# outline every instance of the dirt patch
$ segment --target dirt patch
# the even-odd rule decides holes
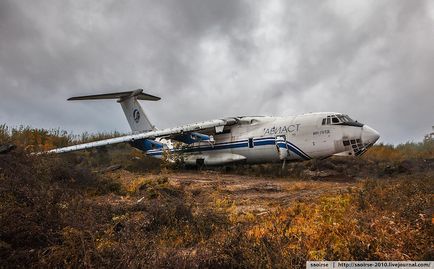
[[[270,211],[279,206],[285,206],[290,204],[294,201],[311,201],[323,195],[347,192],[349,188],[353,187],[357,184],[352,178],[345,181],[323,181],[305,180],[307,181],[279,178],[246,176],[234,175],[215,172],[201,171],[203,172],[184,172],[167,174],[170,184],[176,187],[182,188],[191,194],[191,198],[194,204],[206,204],[212,206],[218,206],[219,201],[224,200],[232,205],[236,211],[241,214],[251,213],[260,214]]]

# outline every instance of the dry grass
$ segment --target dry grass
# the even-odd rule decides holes
[[[398,161],[406,160],[411,159],[417,159],[426,158],[424,159],[434,158],[434,140],[426,140],[418,143],[412,143],[408,142],[404,144],[401,144],[395,147],[391,145],[387,145],[381,144],[375,146],[368,150],[364,157],[364,158],[377,161],[381,160]]]
[[[25,143],[12,153],[0,156],[0,267],[76,267],[190,268],[304,268],[305,260],[433,260],[432,243],[434,239],[432,196],[434,190],[434,173],[429,159],[433,157],[431,145],[390,148],[373,147],[373,154],[360,159],[336,159],[290,165],[291,177],[273,174],[274,166],[253,166],[233,173],[254,173],[258,178],[249,183],[256,192],[272,186],[263,186],[261,177],[267,176],[267,184],[278,180],[286,191],[295,193],[313,191],[321,194],[312,199],[297,199],[288,204],[273,202],[267,215],[248,211],[241,214],[237,209],[242,202],[244,207],[250,202],[236,200],[234,194],[244,189],[239,185],[228,186],[227,174],[209,172],[203,184],[209,184],[209,189],[199,189],[190,183],[191,188],[170,181],[170,177],[178,172],[167,171],[159,175],[155,170],[151,173],[134,166],[144,164],[150,170],[154,165],[141,158],[135,165],[129,152],[122,149],[105,159],[91,153],[56,156],[29,156],[24,149],[30,140],[21,138]],[[114,163],[116,155],[127,169],[107,173],[96,172],[95,165],[103,167]],[[305,171],[337,171],[340,175],[315,181],[305,175]],[[342,178],[353,183],[344,191],[316,192],[342,183]],[[410,154],[414,160],[401,159],[406,154]],[[201,196],[206,203],[197,202]],[[17,133],[14,137],[27,137]],[[187,173],[182,179],[188,179]]]
[[[433,227],[431,223],[432,197],[434,182],[433,174],[403,175],[393,179],[372,179],[361,181],[358,186],[340,194],[324,195],[312,201],[294,201],[290,206],[278,207],[268,215],[240,214],[236,209],[236,202],[216,191],[213,204],[198,205],[192,202],[192,193],[171,184],[166,176],[143,175],[127,172],[131,176],[129,184],[116,180],[117,171],[110,176],[92,173],[56,157],[33,158],[19,152],[1,156],[0,184],[1,210],[0,255],[2,262],[0,266],[71,267],[97,267],[110,266],[191,268],[196,267],[228,267],[303,268],[306,260],[429,260],[433,258],[431,247],[433,236]],[[295,184],[292,190],[311,188],[317,188],[324,183],[307,182]]]
[[[321,197],[316,203],[298,203],[291,207],[280,209],[247,231],[248,238],[254,242],[252,250],[252,258],[257,257],[255,262],[262,264],[266,267],[270,267],[277,261],[285,265],[294,266],[294,261],[305,260],[431,260],[434,254],[431,247],[434,231],[431,222],[432,206],[431,195],[433,191],[434,180],[432,176],[426,178],[408,177],[385,181],[371,180],[363,181],[355,192],[341,195]]]

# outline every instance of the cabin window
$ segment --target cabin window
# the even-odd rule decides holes
[[[339,122],[338,118],[334,117],[332,119],[333,124],[334,123],[339,123]]]
[[[248,141],[248,146],[249,148],[253,148],[254,147],[253,138],[249,138]]]
[[[325,125],[326,123],[326,119],[324,119],[326,118],[322,119],[322,125]]]

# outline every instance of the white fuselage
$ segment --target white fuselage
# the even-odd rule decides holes
[[[325,158],[335,154],[358,155],[362,153],[379,138],[378,133],[368,126],[357,123],[347,126],[343,122],[334,124],[329,119],[329,124],[324,120],[331,115],[343,115],[338,113],[321,112],[285,117],[238,117],[239,124],[231,126],[222,132],[214,135],[214,144],[206,141],[191,144],[180,149],[170,151],[182,153],[185,164],[193,164],[218,165],[237,162],[256,163],[307,160],[314,158]],[[148,150],[147,154],[157,158],[162,156],[163,150]]]

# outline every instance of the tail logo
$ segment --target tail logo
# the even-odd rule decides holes
[[[133,113],[133,117],[135,122],[138,123],[140,119],[140,113],[138,109],[134,109]]]

